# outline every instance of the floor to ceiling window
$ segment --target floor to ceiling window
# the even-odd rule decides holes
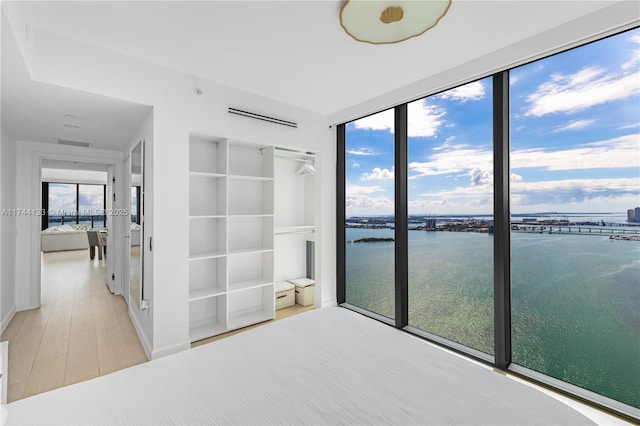
[[[77,189],[76,184],[54,183],[49,183],[48,188],[49,202],[48,209],[49,227],[60,225],[66,223],[75,224],[77,211]]]
[[[346,302],[389,318],[394,318],[394,144],[394,110],[392,109],[349,123],[346,127],[345,205],[346,211],[345,225],[346,247]]]
[[[488,354],[493,354],[493,150],[491,78],[472,83],[408,104],[408,259],[409,325]]]
[[[79,211],[78,224],[84,224],[92,228],[100,228],[105,226],[105,185],[85,184],[78,184],[78,201]]]
[[[394,325],[488,361],[501,368],[519,372],[635,417],[640,404],[640,127],[640,29],[636,28],[445,91],[338,127],[338,219],[347,226],[338,230],[338,301],[396,320]]]
[[[48,198],[48,227],[58,226],[64,224],[80,224],[85,225],[91,228],[101,228],[105,227],[105,185],[93,184],[46,183]]]
[[[511,70],[511,211],[513,362],[553,377],[636,407],[640,407],[640,242],[640,223],[628,222],[627,210],[640,206],[640,31],[636,30],[603,40]]]

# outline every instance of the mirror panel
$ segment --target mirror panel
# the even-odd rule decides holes
[[[140,141],[134,148],[131,153],[130,188],[130,236],[129,240],[130,246],[130,259],[129,263],[130,267],[130,298],[140,309],[143,298],[143,252],[142,248],[143,236],[143,200],[144,196],[143,167],[143,154],[144,152],[143,141]]]

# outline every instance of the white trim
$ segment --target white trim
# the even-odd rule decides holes
[[[16,305],[16,312],[24,311],[26,310],[37,309],[39,306],[28,303],[24,304],[20,304]]]
[[[133,311],[134,307],[128,304],[129,310],[128,308],[128,313],[131,320],[134,326],[136,332],[145,352],[147,359],[152,360],[152,346],[148,338],[144,332],[144,328],[142,326],[139,322],[138,318]],[[138,308],[134,305],[136,310]]]
[[[320,307],[322,307],[322,308],[329,307],[333,307],[338,306],[337,304],[337,300],[338,299],[335,298],[331,299],[323,300]],[[319,306],[316,305],[316,308],[318,308]]]
[[[29,202],[32,207],[38,207],[41,203],[41,163],[43,159],[58,160],[69,160],[83,162],[89,162],[115,166],[116,176],[122,176],[122,152],[117,151],[91,150],[86,153],[77,151],[87,148],[64,148],[53,144],[31,143],[19,144],[19,149],[24,149],[30,157],[29,171],[31,182],[31,192]],[[29,222],[29,235],[30,243],[28,251],[29,265],[29,300],[17,305],[17,310],[34,309],[39,307],[41,303],[41,260],[40,217],[32,216]],[[124,245],[124,238],[118,238],[123,226],[114,219],[114,243],[119,240]],[[112,250],[116,267],[122,263],[122,250]],[[116,275],[115,295],[121,293],[122,286]],[[17,253],[17,257],[25,254]]]
[[[532,379],[549,385],[561,391],[564,391],[602,406],[635,418],[640,420],[640,409],[631,406],[612,399],[564,381],[547,375],[520,365],[511,363],[508,368],[508,372],[511,371]],[[551,389],[548,393],[551,395],[561,395]],[[538,389],[543,387],[535,385]],[[559,396],[557,399],[562,400]]]
[[[16,313],[17,311],[15,303],[11,308],[9,312],[2,319],[0,333],[4,333],[11,320],[12,320]]]
[[[191,348],[191,344],[188,342],[182,344],[174,346],[161,350],[153,352],[150,359],[153,360],[170,355],[187,350]]]

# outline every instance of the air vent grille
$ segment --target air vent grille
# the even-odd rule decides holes
[[[91,145],[87,142],[76,141],[70,140],[58,139],[58,143],[62,145],[66,145],[80,147],[88,147]]]
[[[297,128],[297,123],[281,119],[260,114],[238,109],[236,108],[229,107],[228,110],[229,113],[268,122],[285,126]]]

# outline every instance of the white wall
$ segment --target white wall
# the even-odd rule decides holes
[[[335,303],[335,235],[333,224],[335,215],[335,139],[323,116],[285,104],[211,82],[200,81],[198,86],[203,92],[201,96],[195,95],[195,77],[148,64],[50,34],[38,34],[32,53],[33,76],[45,82],[154,106],[152,144],[147,153],[147,169],[152,175],[146,180],[153,185],[153,191],[147,191],[146,206],[154,211],[151,228],[146,231],[153,236],[153,287],[150,311],[152,318],[152,358],[189,348],[188,329],[188,147],[190,133],[222,137],[243,141],[290,147],[318,152],[317,172],[319,187],[318,237],[321,254],[316,277],[321,286],[322,300],[328,304]],[[228,105],[297,122],[300,126],[296,129],[227,114]],[[148,331],[148,324],[141,327]]]
[[[154,203],[153,166],[154,126],[153,111],[152,109],[140,125],[132,139],[124,155],[127,156],[139,141],[144,140],[144,184],[145,188],[144,201],[145,205],[144,214],[144,232],[145,240],[142,244],[144,248],[144,268],[143,272],[144,288],[144,297],[149,303],[149,309],[141,310],[130,297],[130,290],[127,283],[124,295],[129,302],[129,314],[136,328],[139,337],[148,358],[153,356],[153,346],[154,314],[156,310],[156,305],[154,301],[154,290],[153,261],[154,251],[150,250],[149,239],[153,237],[154,211],[151,207]],[[124,194],[129,194],[130,179],[124,178]],[[124,261],[125,269],[123,275],[129,274],[128,259]],[[123,171],[129,176],[130,166]],[[130,233],[130,226],[124,231]]]
[[[103,185],[107,183],[107,171],[105,171],[72,170],[68,169],[60,169],[42,168],[42,182],[69,183],[94,184],[101,184]]]
[[[16,261],[15,246],[17,234],[16,229],[16,217],[3,214],[0,219],[0,233],[2,237],[0,241],[0,315],[2,332],[6,328],[16,311],[15,290],[15,267]],[[19,207],[16,203],[16,185],[15,181],[16,165],[16,140],[2,127],[0,147],[0,209],[14,209]]]

